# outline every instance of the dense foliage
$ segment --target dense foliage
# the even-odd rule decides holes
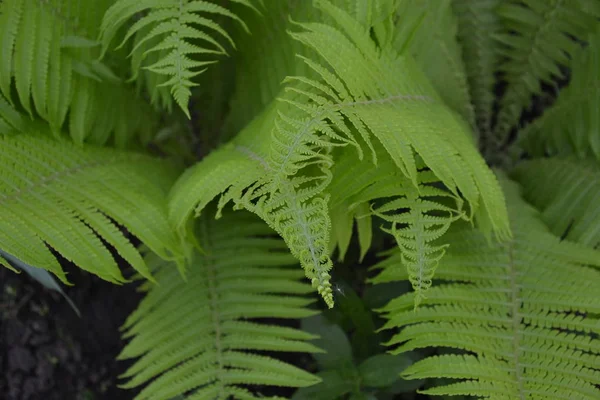
[[[415,393],[501,399],[596,399],[600,397],[600,114],[600,1],[594,0],[26,0],[0,0],[0,264],[16,271],[46,270],[68,284],[62,263],[69,262],[116,285],[139,279],[145,297],[125,325],[124,336],[130,340],[120,356],[136,360],[124,375],[124,387],[141,387],[139,399],[284,399],[412,399]]]

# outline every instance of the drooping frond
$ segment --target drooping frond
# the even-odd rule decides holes
[[[173,98],[189,118],[188,104],[195,77],[204,71],[206,66],[215,62],[211,59],[199,59],[195,57],[211,57],[228,54],[221,41],[225,41],[235,47],[230,35],[214,19],[220,16],[230,18],[245,26],[244,22],[233,12],[215,2],[200,0],[118,0],[107,11],[102,21],[101,30],[102,47],[105,52],[123,25],[141,13],[141,17],[130,26],[120,45],[121,47],[131,39],[135,38],[135,45],[131,51],[133,78],[136,78],[140,67],[167,78],[153,83],[170,88]],[[146,57],[153,53],[160,53],[160,59],[150,59],[152,64],[144,63]],[[252,0],[236,0],[235,3],[253,8]]]
[[[499,61],[498,44],[494,36],[500,29],[498,18],[495,10],[501,0],[455,0],[451,2],[458,22],[458,35],[462,49],[462,54],[467,74],[471,98],[475,112],[477,126],[483,140],[490,135],[492,124],[492,116],[494,101],[495,70]]]
[[[450,245],[446,255],[440,262],[436,275],[442,282],[433,286],[419,309],[412,311],[414,293],[408,293],[393,300],[381,310],[388,321],[384,328],[401,328],[387,344],[397,353],[433,346],[457,349],[453,354],[433,355],[407,368],[402,375],[409,379],[440,377],[457,380],[447,385],[434,387],[422,392],[433,395],[462,395],[501,399],[597,399],[600,395],[600,341],[597,336],[600,331],[598,292],[600,285],[600,271],[587,265],[600,266],[600,253],[573,242],[562,241],[550,232],[535,209],[520,199],[517,185],[503,178],[514,238],[506,243],[489,243],[483,235],[466,224],[461,227],[454,226],[443,238]],[[402,258],[398,252],[377,266],[383,270],[374,281],[378,283],[406,279],[406,272],[396,266]]]
[[[593,157],[600,161],[600,53],[600,23],[597,32],[586,39],[586,46],[578,50],[571,64],[571,79],[568,86],[562,90],[555,104],[538,119],[519,132],[519,143],[530,155],[539,156],[562,154],[572,154],[580,158]]]
[[[185,283],[172,265],[163,263],[157,267],[156,275],[159,285],[146,285],[148,292],[136,311],[132,313],[126,322],[126,337],[132,338],[120,355],[120,359],[140,357],[123,376],[130,379],[123,387],[145,386],[136,399],[170,399],[184,394],[191,399],[259,399],[261,395],[250,390],[253,385],[303,387],[318,383],[319,378],[294,366],[257,352],[317,352],[322,351],[308,342],[314,336],[301,330],[254,321],[260,318],[297,319],[316,314],[306,307],[312,301],[302,295],[312,292],[310,285],[300,282],[302,271],[289,267],[297,262],[288,252],[283,241],[272,237],[273,232],[261,221],[243,213],[235,213],[217,221],[209,217],[202,218],[198,225],[204,254],[195,254],[189,268],[189,279]]]
[[[0,206],[2,217],[0,221],[0,249],[30,265],[48,270],[67,283],[65,275],[49,248],[54,250],[68,260],[106,280],[117,283],[125,281],[107,246],[114,248],[119,255],[145,277],[151,278],[148,268],[138,252],[120,230],[121,225],[163,258],[180,262],[183,255],[179,244],[167,221],[166,194],[177,173],[168,164],[143,155],[90,147],[79,147],[67,142],[53,141],[32,133],[25,135],[0,136]]]
[[[500,107],[495,128],[495,136],[500,143],[506,139],[510,129],[516,126],[522,111],[529,105],[533,95],[541,94],[541,82],[552,84],[554,79],[563,75],[560,68],[570,66],[570,58],[580,45],[575,39],[584,40],[598,25],[597,19],[600,15],[600,8],[595,0],[508,0],[498,7],[498,13],[503,22],[504,28],[503,33],[496,36],[504,46],[500,51],[506,60],[500,65],[499,70],[507,84],[506,90],[500,102]]]
[[[0,54],[0,92],[16,110],[22,109],[32,117],[40,117],[49,123],[56,136],[66,129],[76,143],[105,144],[113,137],[113,144],[124,148],[136,135],[142,135],[142,142],[148,140],[156,118],[149,105],[135,96],[132,90],[124,85],[106,64],[97,61],[100,49],[93,39],[97,34],[97,21],[101,19],[110,1],[56,0],[48,1],[26,0],[7,0],[0,3]]]
[[[322,56],[322,63],[307,58],[303,59],[318,78],[290,77],[283,95],[237,136],[227,148],[223,148],[214,158],[234,160],[244,157],[254,166],[232,183],[224,179],[225,172],[207,171],[205,167],[218,168],[218,162],[202,162],[182,177],[171,194],[171,218],[181,232],[193,210],[198,214],[211,197],[233,185],[224,196],[223,205],[229,200],[260,215],[285,239],[294,255],[299,258],[309,278],[331,307],[333,303],[328,271],[332,267],[328,252],[330,222],[327,187],[331,179],[332,148],[350,145],[362,156],[364,144],[373,149],[372,136],[376,138],[386,150],[401,173],[416,187],[418,183],[417,158],[416,154],[450,192],[467,200],[471,212],[485,217],[494,231],[501,237],[509,235],[503,197],[495,178],[473,146],[465,123],[441,101],[427,80],[418,70],[410,56],[398,56],[390,49],[379,51],[369,34],[369,29],[360,25],[346,13],[327,2],[317,2],[345,32],[321,23],[298,24],[304,31],[292,33],[293,37]],[[201,180],[208,185],[210,179],[216,186],[203,188],[209,195],[200,194]],[[254,175],[257,183],[247,184]],[[346,65],[357,66],[350,70]]]
[[[415,60],[447,105],[462,116],[470,124],[471,130],[475,130],[475,116],[470,97],[466,71],[463,62],[461,49],[457,41],[458,29],[457,20],[453,13],[451,0],[426,0],[420,1],[402,0],[397,9],[397,19],[395,23],[394,46],[399,53],[407,51],[414,56]]]
[[[408,271],[409,279],[415,291],[415,306],[419,305],[431,285],[436,268],[448,245],[436,243],[437,239],[444,235],[452,223],[464,215],[461,199],[440,188],[439,179],[426,168],[420,167],[418,177],[419,186],[415,187],[395,166],[389,156],[378,150],[379,162],[376,167],[366,168],[357,161],[355,153],[346,151],[337,162],[333,170],[333,178],[330,189],[332,194],[330,205],[332,212],[333,231],[342,255],[347,247],[352,231],[352,222],[355,217],[359,227],[359,237],[369,235],[364,230],[371,225],[370,214],[377,216],[392,224],[381,228],[386,232],[394,236],[400,250],[403,264]],[[364,228],[360,231],[361,221]]]
[[[522,163],[513,171],[512,176],[522,185],[524,198],[540,210],[543,219],[555,235],[575,241],[591,247],[600,246],[600,166],[596,163],[589,160],[551,158],[530,160]]]

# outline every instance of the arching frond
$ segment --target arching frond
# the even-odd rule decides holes
[[[141,134],[141,142],[147,142],[156,121],[156,117],[147,103],[135,96],[132,90],[123,84],[107,65],[98,61],[99,46],[93,39],[98,33],[98,22],[111,1],[57,0],[48,1],[26,0],[7,0],[0,3],[0,51],[2,55],[0,62],[0,92],[15,109],[22,109],[32,117],[40,117],[48,122],[57,137],[65,129],[76,143],[104,144],[112,140],[112,144],[122,148]]]
[[[483,235],[465,224],[461,228],[455,225],[443,238],[450,245],[446,255],[440,262],[436,275],[442,282],[432,287],[418,310],[412,311],[414,293],[410,293],[394,299],[381,310],[388,321],[384,328],[402,328],[388,343],[395,354],[420,348],[435,346],[458,349],[458,353],[430,356],[406,369],[402,375],[409,380],[439,377],[454,379],[453,383],[424,390],[431,395],[462,395],[503,399],[535,398],[550,399],[596,399],[600,394],[600,341],[597,336],[600,331],[598,288],[600,284],[600,271],[587,265],[600,266],[600,253],[573,242],[561,241],[549,231],[536,210],[520,199],[517,185],[503,178],[514,236],[510,242],[490,244]],[[378,283],[406,279],[406,272],[396,266],[401,258],[398,252],[377,266],[382,272],[373,280]]]
[[[130,54],[133,62],[132,69],[135,78],[140,67],[167,78],[159,81],[154,81],[155,85],[168,87],[175,101],[189,118],[188,104],[195,77],[204,71],[206,66],[215,62],[214,60],[197,59],[198,55],[211,57],[227,54],[226,50],[219,40],[223,40],[235,47],[230,35],[213,19],[218,16],[223,16],[237,21],[245,27],[244,22],[232,11],[214,2],[199,0],[176,1],[172,0],[118,0],[105,13],[101,27],[101,37],[103,52],[107,50],[120,28],[135,16],[144,13],[129,28],[120,45],[121,47],[132,38],[137,39]],[[147,56],[153,53],[160,53],[160,59],[151,59],[151,64],[143,63]],[[251,0],[238,0],[234,2],[252,8],[254,7]]]
[[[530,155],[539,156],[562,154],[572,154],[580,158],[593,157],[600,161],[600,51],[600,24],[599,22],[597,32],[587,38],[585,47],[578,50],[571,64],[571,79],[568,86],[562,90],[555,104],[550,108],[539,118],[519,132],[519,143]]]
[[[560,66],[567,67],[571,65],[570,57],[575,53],[580,45],[575,39],[584,40],[598,25],[597,19],[600,15],[600,9],[592,6],[593,1],[585,0],[550,0],[546,1],[530,0],[508,0],[498,7],[498,13],[503,22],[504,29],[502,34],[496,36],[503,45],[500,53],[506,58],[499,68],[507,85],[506,90],[500,102],[500,108],[495,129],[495,135],[500,142],[505,141],[511,128],[516,126],[522,111],[528,106],[533,95],[541,94],[541,82],[552,84],[555,78],[562,76]]]
[[[319,378],[294,366],[278,360],[265,352],[321,352],[318,348],[306,341],[315,337],[301,330],[254,321],[261,318],[297,319],[316,314],[306,307],[312,300],[301,295],[312,292],[310,285],[299,282],[303,272],[290,266],[296,262],[287,251],[282,240],[270,237],[273,233],[264,223],[243,213],[236,213],[216,222],[210,217],[203,217],[198,224],[204,254],[195,253],[189,269],[188,281],[184,282],[173,266],[165,262],[157,266],[156,275],[159,285],[146,285],[147,293],[137,310],[132,313],[125,324],[125,337],[131,338],[119,358],[139,358],[123,376],[129,379],[124,387],[145,386],[136,399],[170,399],[186,393],[186,398],[209,399],[257,399],[261,396],[249,389],[256,385],[303,387],[318,383]]]
[[[319,23],[298,24],[302,30],[291,35],[322,57],[322,63],[306,58],[305,62],[318,78],[290,77],[284,94],[232,141],[228,151],[239,154],[218,156],[226,158],[243,156],[256,165],[253,170],[258,182],[249,186],[231,187],[224,198],[258,214],[282,235],[305,269],[307,275],[331,307],[333,303],[328,271],[332,267],[328,252],[330,220],[327,204],[327,187],[331,179],[332,148],[350,145],[362,156],[365,147],[373,149],[373,136],[378,140],[406,179],[418,187],[417,157],[421,160],[455,197],[459,193],[468,203],[472,214],[477,212],[501,238],[509,235],[503,197],[494,175],[487,167],[470,140],[465,123],[442,102],[427,80],[418,70],[410,56],[398,56],[390,49],[380,51],[369,35],[369,29],[360,25],[346,13],[327,2],[317,2],[343,30]],[[171,216],[180,228],[196,206],[206,202],[178,191],[193,186],[197,176],[214,176],[204,170],[201,162],[192,173],[186,174],[171,195]],[[215,177],[221,184],[217,189],[207,188],[209,193],[221,192],[229,187],[225,180]]]
[[[68,281],[49,247],[68,260],[106,280],[117,283],[125,281],[107,246],[114,248],[119,255],[145,277],[152,278],[147,267],[138,252],[120,230],[121,225],[163,258],[182,263],[183,252],[167,221],[166,194],[177,173],[170,165],[143,155],[90,147],[80,147],[64,142],[53,141],[31,133],[26,135],[0,136],[0,206],[2,217],[0,221],[0,247],[3,251],[32,266],[45,269],[57,275],[64,283]]]
[[[600,246],[600,166],[596,163],[589,160],[551,158],[549,159],[535,159],[521,163],[511,174],[523,186],[523,196],[540,210],[543,219],[555,235],[561,237],[576,241],[591,247]]]

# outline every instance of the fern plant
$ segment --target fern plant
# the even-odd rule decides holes
[[[598,111],[600,3],[596,0],[274,0],[102,0],[89,4],[81,0],[3,0],[0,11],[0,264],[45,269],[66,283],[65,260],[118,285],[135,278],[145,297],[123,327],[127,344],[120,357],[134,362],[122,376],[124,388],[138,388],[137,399],[242,399],[335,396],[341,399],[392,399],[409,387],[429,396],[444,395],[503,399],[600,397],[599,321],[600,213],[598,206],[600,137]],[[342,346],[302,330],[317,320],[346,330]],[[331,363],[342,349],[352,368],[340,368]],[[379,331],[367,308],[376,308],[382,324]],[[350,386],[340,371],[351,371]],[[352,285],[344,291],[340,275]],[[542,97],[555,103],[541,108]]]

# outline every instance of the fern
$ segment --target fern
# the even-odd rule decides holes
[[[471,212],[478,212],[501,237],[507,235],[502,195],[492,173],[486,167],[470,141],[463,122],[441,102],[424,77],[419,73],[410,57],[399,57],[393,52],[379,52],[369,37],[367,30],[341,10],[326,2],[318,2],[328,14],[340,24],[348,36],[336,29],[320,23],[299,24],[305,30],[291,35],[316,52],[326,61],[324,65],[305,58],[306,63],[320,79],[318,81],[302,77],[290,77],[284,95],[246,128],[227,148],[219,151],[219,158],[231,160],[246,158],[245,163],[254,163],[228,191],[222,205],[231,200],[261,216],[286,240],[293,254],[299,258],[308,276],[330,306],[333,305],[328,271],[332,268],[328,253],[330,218],[327,207],[327,187],[331,179],[330,167],[333,161],[329,153],[334,147],[352,145],[362,155],[361,138],[372,150],[371,135],[379,140],[404,176],[417,186],[416,152],[439,180],[456,196],[459,190],[471,207]],[[200,193],[199,177],[219,178],[219,184],[208,189],[210,193],[222,193],[232,184],[200,163],[180,180],[171,194],[171,219],[182,233],[193,208],[198,214],[211,197]],[[343,67],[349,63],[358,67],[351,69]],[[435,148],[427,144],[434,141],[438,144]],[[255,178],[257,183],[248,185]]]
[[[357,218],[359,230],[359,238],[370,235],[365,230],[370,228],[370,213],[391,223],[390,227],[383,227],[384,231],[394,236],[402,255],[402,264],[408,269],[408,277],[415,291],[415,307],[419,305],[431,285],[436,267],[446,251],[447,245],[434,244],[448,229],[452,223],[465,214],[461,211],[462,200],[439,187],[439,180],[426,168],[420,166],[418,178],[419,186],[415,187],[394,165],[389,157],[381,157],[377,168],[367,169],[356,161],[355,153],[348,152],[336,163],[331,189],[332,194],[331,205],[335,218],[333,222],[334,232],[348,235],[339,238],[340,253],[345,252],[352,230],[352,219]],[[364,252],[368,244],[362,246]]]
[[[600,120],[597,113],[600,108],[600,55],[597,50],[600,46],[600,29],[588,37],[586,47],[578,50],[571,64],[571,80],[568,87],[562,90],[557,102],[538,119],[520,131],[519,145],[533,156],[542,156],[548,154],[572,154],[580,158],[593,157],[600,161],[600,137],[597,133],[600,129]]]
[[[170,88],[174,100],[189,118],[188,104],[195,77],[204,71],[205,66],[214,62],[195,59],[191,56],[218,55],[226,54],[226,48],[205,30],[224,39],[234,46],[231,36],[218,24],[207,16],[225,16],[235,20],[244,26],[244,22],[234,13],[216,3],[200,0],[175,1],[171,0],[156,1],[148,0],[119,0],[108,9],[103,18],[101,29],[101,41],[105,52],[121,27],[130,19],[139,13],[149,11],[129,28],[120,46],[138,34],[142,34],[130,54],[134,62],[132,66],[134,80],[139,68],[148,54],[161,52],[161,58],[143,67],[156,74],[170,77],[158,85]],[[251,0],[236,0],[237,3],[253,8]],[[206,44],[197,44],[198,40]]]
[[[5,0],[0,5],[1,51],[3,55],[0,65],[0,91],[6,100],[17,110],[21,108],[32,117],[40,117],[49,123],[55,136],[61,135],[66,120],[71,138],[77,143],[105,144],[113,137],[115,146],[123,148],[140,135],[143,142],[147,142],[151,131],[157,120],[148,104],[137,98],[131,90],[124,86],[108,66],[94,59],[99,51],[97,44],[89,38],[97,34],[97,21],[103,14],[109,2],[102,0],[83,5],[81,0],[56,0],[45,2],[34,0]],[[14,83],[18,100],[13,97],[11,88]]]
[[[600,266],[600,253],[569,241],[560,242],[542,222],[537,211],[520,199],[518,186],[503,178],[514,236],[510,242],[489,244],[483,235],[467,226],[455,227],[443,238],[450,246],[437,271],[437,277],[444,282],[429,290],[429,295],[419,310],[411,311],[414,294],[410,293],[393,300],[381,310],[388,320],[384,328],[403,328],[387,343],[395,354],[419,348],[438,346],[467,351],[463,353],[430,356],[406,369],[402,375],[410,379],[442,377],[458,380],[445,386],[433,387],[422,392],[434,395],[465,395],[507,399],[526,398],[596,399],[599,395],[600,373],[600,340],[594,335],[599,333],[597,290],[600,283],[600,271],[586,265]],[[378,283],[406,278],[406,273],[395,267],[402,257],[397,253],[378,265],[382,271],[373,281]]]
[[[138,308],[127,320],[125,336],[131,338],[119,358],[139,358],[123,376],[131,379],[123,387],[133,387],[148,383],[136,398],[151,399],[169,399],[186,393],[187,398],[226,399],[256,399],[260,397],[248,390],[247,385],[267,385],[301,387],[317,383],[319,378],[293,366],[256,352],[317,352],[321,350],[307,342],[313,335],[292,328],[251,321],[257,318],[275,318],[296,319],[316,314],[305,306],[312,300],[299,296],[312,291],[309,285],[297,281],[302,275],[299,270],[287,268],[296,262],[286,251],[283,241],[269,237],[273,232],[262,222],[237,213],[217,222],[204,218],[199,221],[199,232],[205,254],[195,254],[189,270],[188,282],[183,282],[175,269],[163,262],[156,266],[159,286],[144,285],[148,292]]]
[[[122,225],[163,258],[176,261],[182,266],[183,251],[168,224],[166,210],[166,195],[177,171],[167,164],[142,155],[89,147],[80,148],[65,142],[56,142],[31,133],[27,135],[0,136],[0,205],[2,212],[0,223],[0,249],[30,265],[50,271],[67,283],[66,276],[51,251],[55,251],[68,260],[106,280],[117,283],[126,281],[107,247],[111,246],[126,261],[145,277],[152,279],[148,268],[138,252],[118,228]]]
[[[579,242],[590,247],[600,246],[600,167],[592,161],[568,159],[551,158],[549,159],[538,159],[527,161],[519,165],[513,172],[514,177],[523,187],[523,196],[540,211],[543,219],[555,235]]]
[[[563,76],[560,67],[570,67],[570,59],[580,44],[571,38],[584,39],[597,27],[600,10],[593,0],[553,0],[541,2],[536,0],[510,0],[499,5],[498,12],[505,27],[504,32],[497,35],[498,40],[504,45],[500,52],[507,59],[499,68],[508,86],[500,102],[500,108],[495,129],[496,138],[501,144],[505,141],[511,128],[516,126],[522,111],[530,102],[532,95],[540,95],[542,82],[551,84],[554,79]]]

